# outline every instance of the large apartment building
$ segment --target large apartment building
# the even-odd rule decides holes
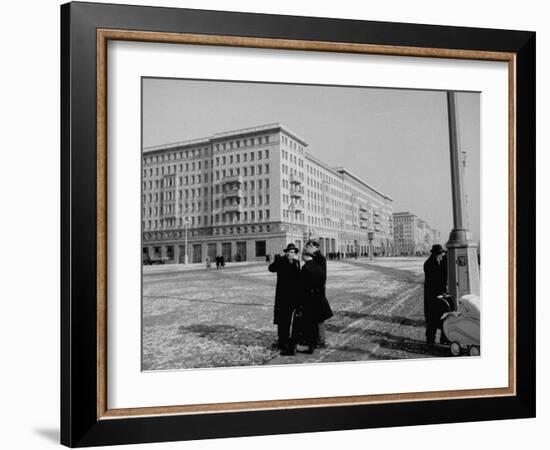
[[[226,261],[258,260],[280,252],[291,241],[301,248],[307,238],[317,238],[324,253],[353,253],[369,255],[368,231],[372,232],[374,254],[390,254],[393,250],[392,199],[343,167],[333,168],[314,157],[305,140],[279,123],[214,134],[209,137],[143,149],[142,210],[143,256],[175,263],[182,262],[187,252],[190,262],[202,262],[208,256],[212,259],[217,255],[223,255]],[[186,252],[185,243],[186,235],[188,244]]]
[[[401,255],[412,255],[427,254],[430,250],[433,244],[441,243],[439,231],[430,227],[426,221],[409,212],[398,212],[393,214],[394,238],[394,245],[396,254]]]

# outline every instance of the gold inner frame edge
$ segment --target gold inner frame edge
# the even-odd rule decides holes
[[[96,33],[97,41],[96,55],[97,109],[97,206],[97,275],[97,419],[113,419],[125,417],[228,412],[315,407],[342,406],[418,401],[507,396],[516,395],[516,195],[516,174],[515,170],[516,146],[515,140],[516,120],[516,53],[453,49],[398,46],[317,41],[310,41],[232,36],[170,33],[108,29],[98,29]],[[369,395],[254,401],[189,405],[157,406],[130,408],[107,409],[107,298],[106,294],[107,272],[107,231],[106,227],[107,195],[107,44],[109,40],[225,46],[256,48],[372,54],[399,56],[480,60],[508,62],[509,84],[508,88],[509,106],[509,142],[508,146],[509,168],[508,192],[509,220],[508,240],[509,252],[509,328],[508,351],[509,356],[508,387],[498,388]]]

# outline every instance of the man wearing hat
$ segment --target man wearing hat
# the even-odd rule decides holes
[[[317,338],[317,346],[322,348],[326,346],[326,340],[325,321],[334,315],[332,311],[326,295],[327,264],[325,256],[321,252],[319,242],[314,239],[310,239],[305,243],[305,248],[312,256],[314,263],[318,265],[321,270],[323,275],[322,286],[322,295],[319,318]]]
[[[290,329],[292,318],[296,304],[300,274],[300,264],[298,258],[298,250],[293,243],[289,243],[283,253],[275,256],[274,261],[268,267],[269,271],[277,274],[277,278],[274,311],[274,322],[277,326],[278,336],[278,340],[276,347],[281,350],[282,354],[293,355],[295,350],[290,338]]]
[[[437,297],[447,292],[447,267],[446,252],[440,244],[436,244],[432,246],[430,257],[425,262],[423,267],[425,276],[424,289],[424,311],[426,323],[426,339],[428,345],[434,345],[437,329],[441,329],[440,343],[443,344],[449,343],[443,331],[441,320],[441,316],[449,310],[449,305],[446,300]]]

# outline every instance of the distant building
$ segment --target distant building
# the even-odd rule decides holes
[[[323,253],[369,254],[368,230],[374,232],[374,254],[387,255],[393,252],[392,199],[344,168],[331,168],[307,151],[308,143],[279,123],[215,134],[205,138],[145,148],[143,152],[142,219],[144,257],[161,258],[171,262],[183,262],[185,253],[185,231],[187,222],[188,240],[188,254],[190,262],[202,262],[207,256],[223,255],[226,261],[264,260],[265,256],[280,252],[292,240],[300,249],[308,238],[318,238]]]
[[[394,240],[395,252],[400,255],[412,255],[427,254],[434,244],[440,243],[440,232],[430,227],[427,222],[421,219],[415,215],[409,212],[398,212],[393,214]]]

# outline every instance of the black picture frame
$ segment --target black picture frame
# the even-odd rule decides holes
[[[89,3],[77,2],[61,5],[61,364],[61,444],[73,447],[339,430],[366,428],[534,417],[535,413],[535,118],[535,32],[304,17]],[[97,246],[97,84],[96,75],[97,29],[130,30],[164,33],[183,33],[391,46],[514,53],[515,57],[515,129],[516,249],[515,260],[516,282],[516,395],[488,397],[261,410],[130,417],[113,419],[98,417],[98,387],[97,277],[98,269]]]

